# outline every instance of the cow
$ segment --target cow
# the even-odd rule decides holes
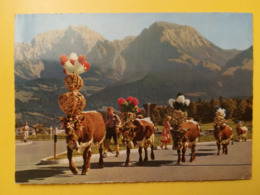
[[[125,166],[129,166],[130,158],[130,150],[136,146],[140,147],[139,148],[138,150],[139,154],[139,163],[140,165],[143,161],[146,162],[148,161],[148,152],[147,152],[149,145],[151,149],[151,159],[154,160],[155,158],[153,149],[154,143],[154,126],[152,122],[144,118],[145,119],[136,119],[133,121],[129,122],[129,124],[122,126],[118,129],[123,136],[122,142],[127,148],[127,155],[126,159]],[[142,148],[144,148],[145,154],[144,160],[142,157]]]
[[[74,149],[79,151],[83,151],[83,160],[84,160],[81,174],[85,176],[90,168],[90,159],[92,154],[91,149],[91,145],[99,144],[99,167],[103,169],[103,159],[102,155],[103,149],[102,144],[104,139],[105,133],[105,125],[102,114],[95,111],[91,111],[87,112],[82,112],[81,114],[74,117],[67,116],[65,117],[57,117],[62,123],[62,128],[64,128],[66,133],[67,153],[67,157],[69,161],[69,165],[70,169],[75,176],[78,172],[78,169],[74,164],[72,160],[72,153]]]
[[[242,126],[242,122],[239,122],[237,125],[236,130],[238,138],[238,140],[239,142],[242,138],[242,141],[246,141],[247,139],[248,128],[246,126]]]
[[[186,121],[177,126],[173,126],[171,132],[173,139],[173,149],[177,149],[178,157],[177,163],[179,164],[186,161],[185,157],[185,153],[188,146],[189,147],[191,148],[191,153],[190,162],[193,162],[195,159],[195,149],[198,138],[200,134],[200,128],[199,124],[195,121],[191,120],[186,120]],[[181,156],[181,149],[182,151],[182,159]]]
[[[227,155],[228,153],[228,146],[231,140],[233,145],[233,131],[231,127],[224,123],[225,124],[219,125],[214,125],[214,136],[216,140],[218,151],[217,155],[220,155],[221,145],[222,147],[222,153]]]

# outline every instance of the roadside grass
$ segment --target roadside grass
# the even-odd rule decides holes
[[[215,141],[213,134],[208,134],[210,135],[201,135],[199,138],[199,142],[208,142]],[[238,139],[236,131],[236,125],[234,121],[230,119],[226,121],[227,125],[228,125],[233,129],[234,137],[234,141],[238,141]],[[155,142],[154,146],[158,148],[161,144],[160,139],[160,133],[158,133],[162,130],[163,126],[156,126],[160,131],[156,133],[155,134]],[[200,124],[201,132],[203,132],[210,129],[213,129],[213,123],[203,123],[205,124]],[[248,135],[248,139],[252,139],[252,122],[250,121],[248,121],[243,125],[247,126],[249,130]],[[47,160],[52,160],[63,159],[67,158],[67,154],[65,153],[63,154],[57,155],[55,159],[53,157]],[[120,150],[125,150],[126,148],[126,147],[122,145],[122,137],[121,135],[118,141],[119,141],[119,146]],[[99,153],[98,149],[98,145],[96,145],[92,147],[92,153],[95,154]],[[73,151],[73,156],[82,156],[83,154],[76,151]],[[110,147],[113,150],[115,150],[115,145],[113,141],[114,140],[111,140]],[[169,144],[170,145],[172,145],[172,138]],[[61,139],[58,140],[66,140],[61,138]]]

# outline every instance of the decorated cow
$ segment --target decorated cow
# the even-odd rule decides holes
[[[139,163],[140,163],[148,161],[148,147],[152,148],[151,149],[151,159],[154,160],[155,158],[153,149],[154,143],[154,126],[152,122],[149,118],[139,119],[141,118],[136,118],[136,114],[139,110],[138,106],[137,108],[138,101],[136,98],[132,97],[128,97],[125,101],[122,97],[118,99],[118,103],[120,107],[121,112],[122,112],[120,116],[121,120],[122,123],[120,128],[119,129],[123,137],[122,141],[123,143],[127,148],[127,155],[126,159],[125,166],[129,166],[130,158],[130,150],[136,146],[140,149],[138,149],[139,155]],[[142,157],[142,150],[144,147],[145,155],[144,160]]]
[[[200,133],[200,128],[199,124],[195,121],[191,120],[187,120],[187,121],[180,124],[178,128],[179,129],[174,129],[171,131],[173,139],[173,149],[177,149],[178,157],[177,163],[184,162],[186,161],[185,157],[185,153],[188,147],[191,148],[191,153],[190,162],[194,161],[195,159],[195,149]],[[182,158],[181,155],[181,149],[182,151]]]
[[[65,129],[66,134],[67,150],[67,155],[69,162],[69,167],[73,174],[78,174],[78,169],[74,164],[72,160],[72,154],[73,150],[83,151],[83,158],[82,175],[86,175],[86,174],[90,168],[90,159],[92,154],[91,147],[97,144],[99,145],[99,167],[102,168],[103,166],[103,159],[102,155],[103,149],[102,145],[105,134],[105,124],[103,118],[101,114],[95,111],[91,111],[87,112],[83,112],[75,117],[61,117],[57,118],[62,121],[62,128]]]
[[[102,114],[95,111],[86,112],[82,112],[86,104],[86,100],[84,96],[79,92],[83,85],[83,79],[77,74],[81,74],[89,70],[90,64],[86,61],[86,57],[82,55],[78,57],[76,53],[71,53],[69,57],[65,55],[60,55],[60,61],[63,67],[63,71],[66,75],[65,82],[65,86],[70,91],[59,96],[59,105],[61,109],[66,115],[65,117],[61,117],[57,118],[62,122],[62,128],[65,129],[66,134],[67,150],[67,155],[69,162],[69,167],[73,174],[78,174],[78,169],[74,164],[72,160],[72,153],[74,149],[83,152],[83,165],[81,174],[85,176],[90,168],[90,159],[92,154],[91,150],[91,146],[97,144],[99,145],[99,152],[100,156],[99,161],[99,167],[103,167],[103,158],[102,154],[103,150],[102,143],[104,138],[105,132],[105,125]]]
[[[220,155],[221,145],[223,154],[228,154],[228,146],[230,142],[233,143],[233,132],[232,128],[225,123],[226,112],[225,109],[223,109],[219,107],[217,107],[217,110],[214,119],[214,137],[215,137],[218,150],[218,153],[216,154]]]
[[[237,124],[236,130],[239,142],[240,140],[245,141],[247,140],[247,138],[248,129],[245,125],[244,127],[242,121],[239,121]]]
[[[169,102],[170,106],[174,108],[175,109],[172,117],[173,121],[172,128],[171,132],[173,140],[173,149],[176,149],[178,154],[178,158],[177,163],[185,162],[186,161],[185,156],[186,151],[188,147],[191,148],[191,153],[190,162],[194,161],[195,159],[195,149],[200,133],[200,127],[198,123],[196,121],[192,120],[187,120],[188,116],[186,110],[190,102],[190,100],[185,98],[183,94],[179,93],[176,99],[170,99]],[[181,155],[181,150],[182,152],[182,158]]]
[[[123,143],[127,148],[127,155],[126,159],[125,166],[129,166],[130,158],[130,150],[136,146],[140,149],[138,149],[139,155],[139,163],[146,162],[148,161],[148,147],[152,148],[151,149],[151,159],[154,160],[155,158],[153,149],[154,143],[154,125],[150,122],[145,119],[135,119],[127,128],[126,126],[120,127],[120,132],[122,133],[123,137],[122,141]],[[142,157],[142,150],[144,147],[145,155],[144,160]]]

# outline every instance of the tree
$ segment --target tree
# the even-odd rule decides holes
[[[197,113],[197,106],[195,102],[191,102],[189,106],[188,107],[188,115],[194,118],[195,119],[196,119]]]
[[[227,99],[229,100],[223,100],[222,107],[227,110],[227,116],[228,118],[232,118],[235,110],[236,110],[236,101],[232,99]]]
[[[156,125],[161,124],[161,119],[162,121],[161,117],[160,112],[157,108],[155,108],[152,114],[151,119],[155,124]]]
[[[245,113],[247,106],[247,101],[243,99],[244,100],[239,100],[237,104],[236,117],[236,118],[241,119],[242,119],[245,114]]]

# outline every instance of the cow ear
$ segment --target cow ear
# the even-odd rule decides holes
[[[67,117],[57,117],[55,118],[61,121],[65,121],[63,120]]]
[[[143,127],[143,123],[139,120],[134,120],[133,124],[137,126],[139,126]]]

